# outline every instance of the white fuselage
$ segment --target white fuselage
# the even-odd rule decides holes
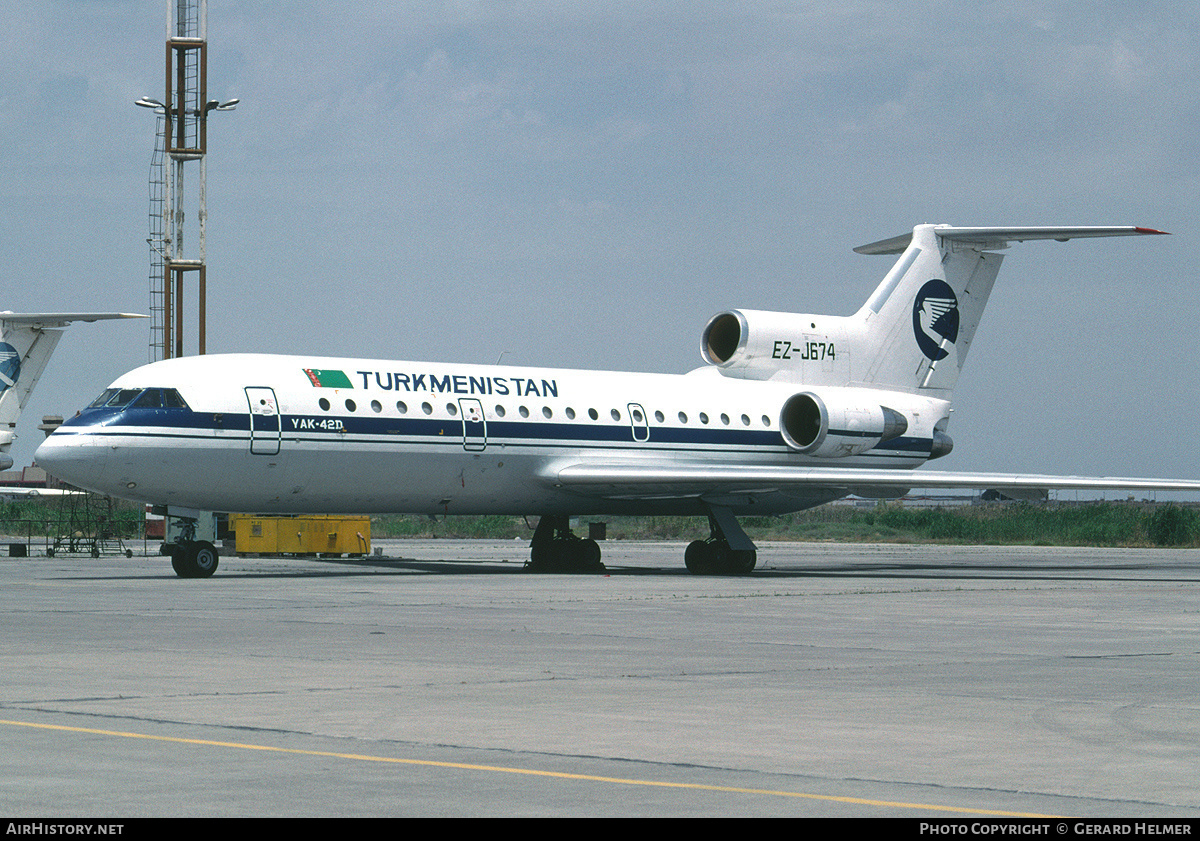
[[[111,386],[129,397],[145,389],[175,390],[187,406],[136,408],[136,395],[124,405],[88,407],[40,446],[37,459],[54,475],[84,488],[135,500],[181,508],[266,513],[666,513],[705,513],[699,494],[667,492],[659,498],[622,498],[620,493],[579,493],[556,482],[557,472],[572,465],[606,463],[668,467],[738,465],[912,469],[929,459],[934,426],[948,411],[947,401],[902,392],[870,390],[908,420],[906,434],[856,455],[835,458],[806,456],[789,447],[780,431],[781,406],[805,387],[793,383],[729,378],[712,368],[672,375],[265,355],[216,355],[169,360],[137,368]],[[754,493],[744,489],[722,503],[741,513],[775,513],[809,507],[843,494],[827,490]],[[814,390],[831,399],[863,389],[825,387]]]

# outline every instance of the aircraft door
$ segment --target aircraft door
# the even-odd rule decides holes
[[[483,451],[486,447],[486,421],[483,408],[480,400],[473,398],[460,398],[458,402],[463,426],[463,446],[466,451]]]
[[[634,403],[630,403],[627,407],[632,430],[633,440],[640,442],[648,441],[650,433],[647,416],[644,409],[640,404]]]
[[[246,387],[245,391],[250,409],[250,453],[262,455],[274,455],[279,453],[281,440],[281,418],[275,394],[271,387]]]

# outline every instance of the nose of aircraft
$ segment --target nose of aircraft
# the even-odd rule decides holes
[[[36,463],[52,476],[77,487],[89,490],[104,492],[102,485],[106,448],[96,443],[89,435],[55,433],[40,444],[34,455]]]

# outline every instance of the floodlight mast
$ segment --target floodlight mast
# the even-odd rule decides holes
[[[240,100],[219,101],[207,99],[207,0],[167,0],[167,21],[165,95],[161,101],[144,95],[134,104],[153,109],[158,116],[155,150],[151,165],[150,192],[150,247],[151,251],[150,302],[151,317],[150,362],[184,355],[184,277],[187,272],[197,273],[197,353],[206,354],[206,181],[207,119],[210,112],[233,110]],[[185,165],[194,161],[199,163],[197,206],[198,232],[196,257],[188,257],[184,249],[185,221],[184,203]]]

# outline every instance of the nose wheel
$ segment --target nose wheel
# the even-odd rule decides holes
[[[164,514],[166,521],[166,539],[161,548],[161,553],[170,557],[173,570],[179,578],[207,578],[212,576],[218,568],[218,553],[215,546],[208,538],[216,534],[213,515],[204,512],[172,510],[165,508],[154,512]]]
[[[214,545],[207,541],[189,541],[181,544],[173,544],[166,547],[171,559],[172,567],[179,578],[208,578],[214,574],[219,564],[217,551]]]

